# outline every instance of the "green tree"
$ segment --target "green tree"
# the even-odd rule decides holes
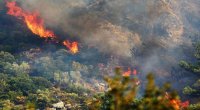
[[[190,72],[194,74],[199,78],[193,85],[185,87],[183,90],[183,93],[191,97],[194,97],[200,99],[200,43],[197,43],[195,47],[195,51],[196,50],[194,54],[195,59],[196,57],[196,61],[195,61],[196,63],[192,63],[185,61],[184,60],[180,62],[180,66]],[[200,108],[200,104],[199,104],[200,102],[196,103],[198,104],[194,104],[190,106],[190,109],[193,110],[199,110]]]
[[[0,54],[0,61],[2,62],[6,62],[11,63],[15,62],[15,57],[9,53],[7,52],[1,51]]]
[[[195,64],[185,61],[184,60],[180,62],[180,66],[196,75],[197,75],[198,79],[199,78],[192,86],[188,86],[184,88],[183,93],[188,95],[197,97],[198,96],[199,98],[200,94],[200,43],[197,43],[195,47],[195,51],[196,50],[194,55],[196,59],[196,63]]]
[[[48,88],[50,88],[52,86],[51,82],[46,79],[42,77],[33,77],[30,79],[32,79],[34,86],[36,86],[37,89],[43,89],[41,90]]]
[[[15,60],[14,56],[7,52],[5,52],[1,51],[0,54],[0,72],[3,73],[11,73],[11,70],[10,69],[12,68],[12,64],[16,61]]]
[[[9,100],[2,100],[4,101],[0,101],[0,105],[3,109],[4,110],[12,110],[10,109],[14,108],[14,104]]]
[[[19,64],[17,63],[15,57],[12,55],[10,53],[1,51],[0,54],[0,72],[3,73],[9,74],[12,75],[21,75],[28,74],[30,71],[30,66],[27,62],[23,62]]]
[[[27,76],[22,76],[18,77],[12,77],[8,82],[10,91],[22,92],[23,94],[23,95],[27,96],[28,94],[33,92],[37,90],[36,89],[35,85],[34,85],[32,80]]]
[[[0,73],[0,89],[1,87],[0,92],[0,99],[8,99],[8,95],[4,93],[8,92],[7,91],[8,86],[7,79],[8,81],[8,76],[5,74]]]
[[[56,76],[58,72],[59,74],[64,72],[68,68],[68,64],[67,64],[63,62],[63,58],[59,56],[55,56],[55,58],[51,56],[44,56],[46,57],[41,57],[37,59],[33,62],[33,68],[32,68],[35,74],[36,72],[38,76],[41,76],[46,78],[50,80],[54,79],[54,75],[56,74]]]
[[[36,102],[37,108],[41,109],[45,109],[48,105],[48,103],[49,105],[51,100],[52,96],[51,98],[52,93],[47,89],[43,90],[37,90],[37,97]]]

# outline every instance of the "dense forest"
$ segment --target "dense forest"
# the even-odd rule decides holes
[[[146,1],[132,0],[121,1],[117,0],[110,1],[104,0],[65,0],[61,1],[45,0],[41,2],[38,0],[33,1],[13,0],[2,0],[0,3],[0,110],[94,110],[200,110],[200,33],[199,35],[200,19],[197,8],[200,4],[194,0],[182,2],[175,2],[164,0],[157,1],[153,0]],[[188,10],[177,4],[183,4],[194,10]],[[54,30],[49,32],[46,27]],[[44,33],[48,34],[47,37]]]

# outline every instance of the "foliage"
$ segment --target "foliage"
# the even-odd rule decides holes
[[[38,89],[42,89],[42,90],[46,88],[50,88],[52,86],[51,82],[46,79],[42,77],[33,77],[31,78],[33,82],[33,83]]]
[[[182,61],[180,62],[180,66],[196,75],[197,77],[198,78],[199,78],[193,85],[185,87],[183,90],[183,93],[190,96],[191,98],[191,96],[199,99],[200,97],[200,43],[197,43],[195,47],[195,51],[196,50],[194,54],[194,55],[196,59],[195,63],[196,62],[197,63],[193,64],[191,63],[186,61]],[[199,110],[200,108],[199,103],[195,104],[192,104],[190,107],[191,110]]]
[[[180,66],[191,72],[199,77],[200,73],[200,43],[197,43],[195,47],[195,48],[196,51],[194,55],[197,60],[196,62],[198,63],[193,64],[186,61],[182,61],[180,62]],[[196,81],[197,82],[192,85],[193,86],[188,86],[184,88],[183,93],[189,95],[196,96],[200,96],[200,79]]]
[[[189,110],[199,110],[200,106],[200,103],[196,103],[198,104],[192,104],[189,106]]]
[[[142,98],[138,99],[137,96],[137,89],[139,88],[138,81],[139,81],[136,77],[132,78],[128,77],[122,77],[120,69],[116,69],[116,74],[113,78],[107,77],[105,79],[108,84],[110,88],[108,92],[99,94],[94,97],[88,101],[84,101],[88,98],[92,98],[87,95],[92,93],[81,85],[83,76],[82,77],[83,73],[91,72],[91,68],[81,64],[77,62],[69,62],[72,64],[65,64],[63,61],[65,57],[61,56],[54,58],[50,56],[40,57],[30,63],[33,65],[31,67],[28,62],[18,60],[11,54],[7,52],[0,52],[0,88],[1,86],[0,95],[0,105],[5,109],[31,109],[33,110],[37,108],[40,109],[45,109],[52,106],[52,104],[62,101],[68,105],[70,109],[82,109],[87,110],[89,105],[90,109],[113,110],[132,110],[133,108],[139,110],[144,110],[155,109],[160,110],[164,109],[173,110],[181,107],[180,105],[181,103],[176,93],[172,92],[168,92],[166,99],[166,91],[168,91],[169,87],[167,84],[161,88],[157,87],[154,83],[153,76],[151,75],[148,76],[148,81],[145,92]],[[199,87],[199,80],[192,86]],[[64,68],[69,66],[72,68],[68,70]],[[192,105],[193,108],[197,106],[198,105]],[[188,88],[187,92],[192,89]]]
[[[184,94],[189,95],[193,93],[197,93],[197,90],[194,89],[189,86],[188,86],[184,88],[183,91]]]
[[[7,52],[1,51],[0,54],[0,61],[4,63],[6,62],[11,63],[13,63],[15,60],[14,56]]]
[[[71,105],[71,109],[87,108],[85,102],[84,103],[85,96],[82,95],[88,91],[84,88],[75,84],[76,83],[81,80],[81,76],[79,71],[73,72],[71,76],[68,72],[62,72],[62,69],[67,65],[63,65],[63,67],[57,67],[62,64],[56,65],[63,60],[59,58],[57,59],[52,59],[49,57],[42,57],[37,60],[35,60],[34,64],[39,64],[40,68],[38,68],[38,72],[42,74],[37,76],[37,74],[33,76],[29,73],[36,72],[28,62],[17,60],[11,53],[1,51],[0,54],[0,107],[6,110],[15,109],[27,109],[31,110],[40,109],[45,109],[52,106],[52,104],[61,101]],[[73,78],[74,82],[70,82],[69,78]],[[49,76],[50,76],[55,80],[50,80]],[[55,70],[53,76],[51,71]],[[76,77],[76,75],[79,76],[80,77]],[[59,88],[62,87],[62,89]]]
[[[197,60],[197,63],[195,64],[193,64],[183,60],[183,61],[180,62],[180,66],[186,69],[187,70],[192,72],[196,74],[196,75],[200,75],[200,43],[197,43],[195,47],[196,53],[195,51],[194,55]]]
[[[170,88],[169,84],[165,84],[164,86],[160,88],[155,85],[153,75],[151,74],[150,73],[147,77],[148,81],[146,87],[145,92],[142,98],[140,99],[137,98],[137,90],[138,86],[136,82],[138,80],[135,78],[125,77],[121,76],[121,72],[120,69],[116,69],[116,74],[117,75],[112,78],[106,78],[107,83],[110,88],[105,94],[106,95],[99,94],[101,95],[95,96],[92,100],[88,100],[88,104],[91,110],[102,110],[173,110],[188,109],[184,106],[182,106],[182,102],[179,99],[178,95],[170,89]]]

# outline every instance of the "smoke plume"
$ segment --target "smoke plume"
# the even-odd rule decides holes
[[[96,48],[99,52],[113,56],[125,58],[132,58],[131,64],[132,63],[138,64],[144,67],[144,71],[151,71],[154,67],[158,66],[161,68],[170,68],[177,64],[172,59],[178,61],[183,54],[184,53],[175,51],[183,45],[190,47],[195,38],[194,36],[199,35],[198,29],[200,25],[199,9],[200,1],[194,0],[61,0],[57,1],[53,0],[18,0],[17,2],[26,10],[35,11],[39,12],[44,20],[47,26],[53,29],[60,30],[65,34],[69,37],[77,39],[85,45],[92,48]]]

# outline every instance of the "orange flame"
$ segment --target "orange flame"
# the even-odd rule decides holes
[[[8,10],[7,14],[17,17],[23,18],[27,26],[34,34],[38,35],[43,38],[54,38],[56,37],[54,33],[52,31],[45,29],[44,25],[44,21],[41,19],[39,17],[37,13],[29,13],[21,9],[20,7],[16,6],[16,2],[7,2],[6,6],[7,6],[9,10]]]
[[[123,75],[125,77],[129,77],[131,74],[131,69],[129,68],[128,67],[128,71],[124,72]]]
[[[173,105],[173,106],[175,110],[180,110],[180,100],[178,100],[172,99],[174,100],[170,100],[170,104]]]
[[[175,109],[176,110],[181,110],[188,107],[190,103],[189,101],[181,102],[181,100],[174,99],[169,102],[172,104]]]
[[[136,69],[135,68],[132,72],[131,68],[127,68],[129,69],[127,71],[123,73],[123,76],[128,77],[132,74],[135,75],[139,74],[138,73]]]
[[[44,21],[38,18],[37,14],[33,14],[35,15],[29,15],[25,16],[25,21],[29,29],[35,34],[40,36],[41,37],[46,38],[50,37],[51,38],[55,38],[55,34],[51,31],[50,30],[46,30],[44,27]]]
[[[170,100],[170,99],[170,95],[166,92],[165,97],[167,99],[169,99],[170,101],[171,106],[172,105],[175,110],[181,110],[188,107],[190,103],[189,101],[182,102],[181,100],[177,99],[173,99]]]
[[[78,51],[78,42],[73,42],[71,43],[67,40],[66,39],[63,43],[63,45],[65,45],[68,49],[69,47],[70,52],[73,54],[74,54],[78,53],[79,49]]]
[[[53,31],[49,30],[48,30],[45,28],[43,19],[40,18],[37,12],[33,13],[32,13],[24,11],[24,10],[16,5],[16,2],[7,2],[6,5],[8,7],[8,11],[7,14],[17,17],[22,18],[26,24],[29,29],[35,34],[41,37],[42,38],[50,38],[55,40],[55,42],[59,42],[57,37],[54,33]],[[63,42],[63,45],[70,49],[70,51],[73,55],[74,54],[78,52],[78,42],[73,42],[71,43],[67,40]]]

